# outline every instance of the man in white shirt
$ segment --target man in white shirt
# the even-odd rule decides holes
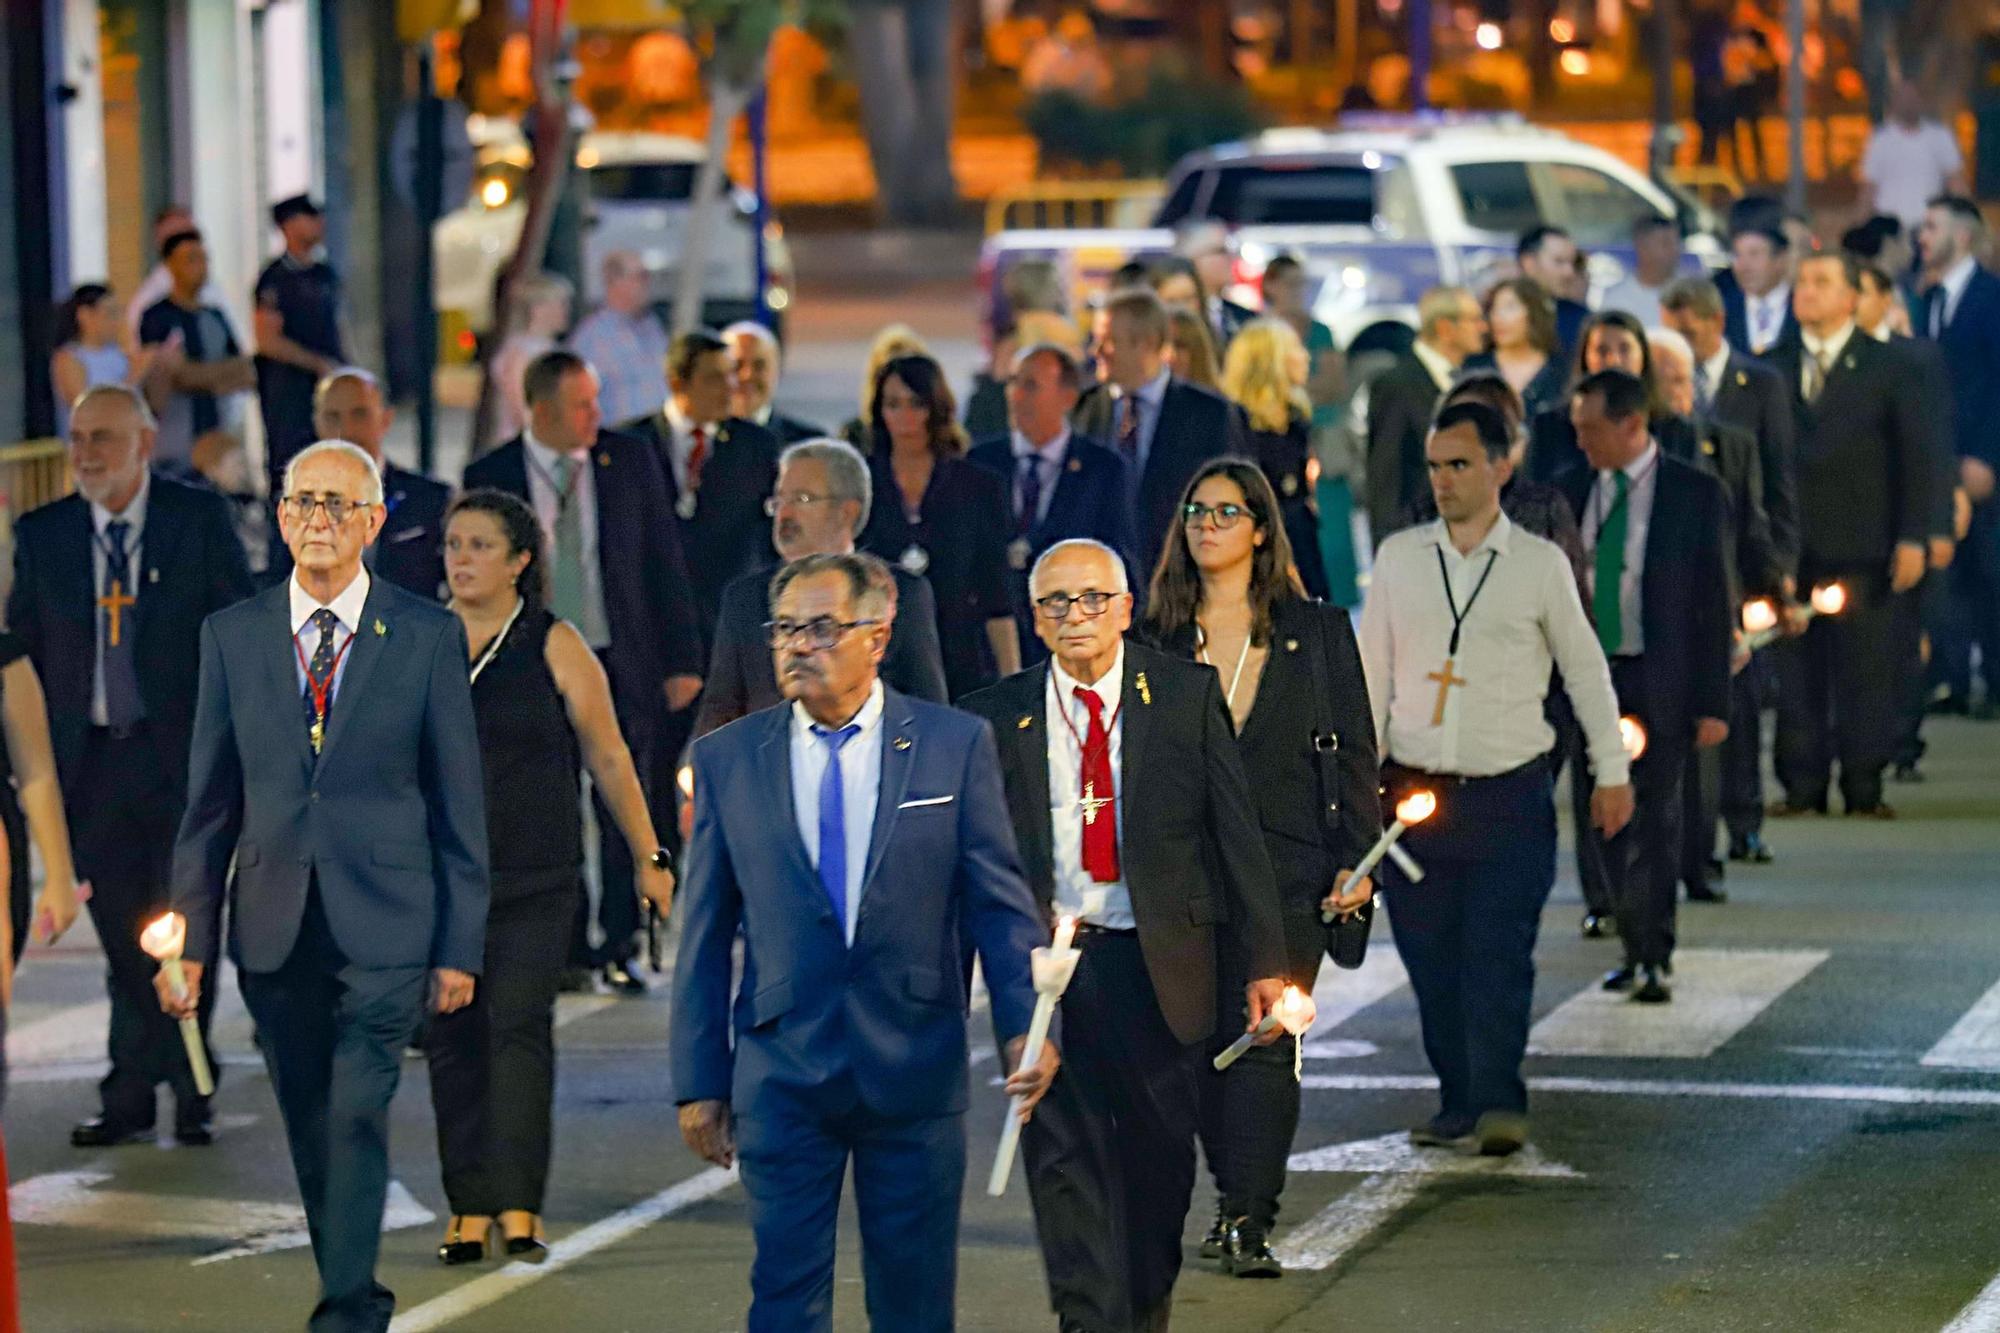
[[[1892,87],[1890,113],[1870,134],[1860,166],[1862,180],[1872,201],[1874,214],[1897,217],[1909,232],[1921,225],[1928,203],[1942,193],[1957,193],[1965,189],[1964,159],[1954,135],[1945,125],[1925,114],[1923,92],[1912,82],[1899,81]]]
[[[1682,260],[1682,242],[1678,226],[1672,218],[1647,213],[1635,221],[1632,232],[1636,260],[1635,267],[1605,292],[1600,308],[1630,312],[1648,327],[1660,324],[1662,289],[1677,276]]]
[[[1521,1073],[1534,980],[1533,950],[1541,909],[1553,884],[1556,832],[1548,754],[1557,740],[1543,710],[1552,666],[1559,666],[1597,777],[1591,812],[1599,832],[1612,837],[1628,823],[1635,806],[1606,662],[1579,600],[1571,567],[1559,548],[1516,527],[1500,509],[1499,490],[1511,474],[1508,423],[1485,404],[1461,403],[1444,410],[1425,447],[1439,520],[1392,535],[1379,550],[1360,628],[1360,641],[1390,804],[1422,789],[1436,796],[1437,812],[1405,833],[1403,844],[1428,874],[1418,884],[1385,861],[1380,873],[1398,944],[1417,993],[1426,1052],[1440,1080],[1440,1111],[1411,1135],[1422,1146],[1470,1147],[1504,1156],[1527,1140],[1526,1089]]]

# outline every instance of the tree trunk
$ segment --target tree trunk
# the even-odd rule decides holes
[[[755,90],[730,81],[718,71],[710,73],[710,118],[707,134],[707,155],[695,179],[689,224],[682,252],[672,313],[673,334],[677,337],[698,327],[702,321],[708,252],[722,206],[726,159],[734,125]]]
[[[1171,0],[1168,9],[1175,38],[1184,50],[1210,78],[1222,81],[1234,81],[1236,74],[1231,58],[1230,7],[1229,0]]]
[[[885,220],[896,225],[943,225],[954,216],[959,200],[949,152],[955,100],[955,14],[951,0],[880,0],[856,5],[849,22],[849,53],[861,94],[863,126],[877,183],[879,208]]]

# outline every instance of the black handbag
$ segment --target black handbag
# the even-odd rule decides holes
[[[1315,606],[1311,613],[1311,665],[1314,683],[1314,723],[1311,742],[1318,793],[1322,840],[1329,863],[1337,870],[1340,862],[1338,817],[1340,806],[1339,758],[1340,738],[1330,718],[1331,691],[1326,665],[1330,652],[1324,621],[1325,608]],[[1364,960],[1374,913],[1373,899],[1361,908],[1326,924],[1326,951],[1338,968],[1358,969]]]

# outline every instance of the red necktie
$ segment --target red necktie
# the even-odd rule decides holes
[[[692,491],[699,490],[702,470],[708,452],[706,427],[697,424],[692,430],[692,447],[688,457],[686,469],[688,489]]]
[[[1082,836],[1082,866],[1096,883],[1111,883],[1120,879],[1114,780],[1109,754],[1110,740],[1103,715],[1102,699],[1093,691],[1079,686],[1074,691],[1089,713],[1088,728],[1081,747],[1082,808],[1084,821]]]

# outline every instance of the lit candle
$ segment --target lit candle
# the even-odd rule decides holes
[[[1339,888],[1337,896],[1343,897],[1352,892],[1356,885],[1374,869],[1409,827],[1428,819],[1435,811],[1437,804],[1436,796],[1428,790],[1418,790],[1405,797],[1395,808],[1396,818]],[[1334,919],[1334,913],[1322,911],[1322,920],[1329,925]],[[1403,866],[1405,858],[1398,857],[1398,864]]]
[[[1017,1074],[1039,1064],[1057,1003],[1073,977],[1080,954],[1073,946],[1079,919],[1066,915],[1059,919],[1051,947],[1034,949],[1031,959],[1032,978],[1037,997]],[[1019,1141],[1021,1100],[1017,1095],[1010,1100],[988,1186],[989,1196],[998,1197],[1005,1193]]]
[[[1287,984],[1278,1002],[1254,1029],[1247,1031],[1214,1059],[1213,1067],[1219,1072],[1227,1069],[1259,1040],[1281,1028],[1294,1037],[1302,1037],[1316,1019],[1316,1007],[1312,998],[1295,985]]]
[[[143,951],[157,960],[168,979],[176,1001],[184,1000],[188,991],[181,960],[185,943],[186,923],[182,915],[170,911],[148,924],[141,933],[140,942]],[[203,1097],[213,1094],[214,1084],[197,1018],[191,1016],[178,1020],[197,1091]]]
[[[1647,747],[1648,739],[1646,730],[1641,722],[1634,716],[1626,715],[1619,719],[1621,742],[1629,760],[1635,763],[1643,756]]]
[[[1753,652],[1762,649],[1776,640],[1782,632],[1781,619],[1775,606],[1767,599],[1758,599],[1745,605],[1742,612],[1742,625],[1745,632],[1744,647]],[[1808,622],[1817,615],[1837,616],[1844,611],[1847,600],[1847,593],[1843,583],[1833,582],[1816,586],[1812,589],[1806,606],[1797,609],[1796,614],[1802,622]]]
[[[1847,594],[1843,584],[1835,582],[1814,587],[1810,595],[1810,609],[1817,614],[1833,616],[1840,614],[1844,610],[1847,599]]]

